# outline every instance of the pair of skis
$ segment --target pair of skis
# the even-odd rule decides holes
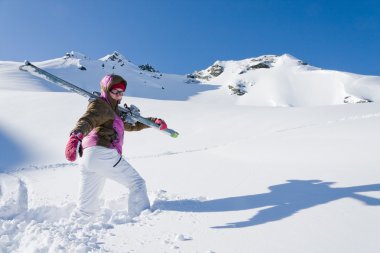
[[[81,88],[58,77],[34,65],[28,61],[25,61],[23,65],[18,68],[21,70],[26,71],[35,76],[48,81],[57,85],[65,89],[78,94],[89,99],[95,99],[99,97],[99,93],[97,92],[91,93]],[[148,119],[143,117],[138,113],[137,113],[132,109],[128,107],[119,107],[118,108],[122,115],[128,117],[132,118],[132,120],[140,122],[145,125],[149,126],[155,129],[159,130],[160,126]],[[174,138],[178,137],[179,133],[171,129],[160,130],[160,131],[169,135]]]

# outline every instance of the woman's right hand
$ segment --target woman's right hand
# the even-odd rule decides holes
[[[78,152],[81,157],[82,155],[82,149],[81,144],[83,137],[84,137],[82,133],[72,133],[66,146],[65,153],[65,155],[68,161],[74,162],[75,161],[77,157],[77,154]]]
[[[162,130],[166,130],[168,128],[167,125],[167,123],[162,119],[158,118],[154,120],[154,124],[155,123],[159,125],[159,129]]]

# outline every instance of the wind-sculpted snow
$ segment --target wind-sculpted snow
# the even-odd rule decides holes
[[[144,223],[144,219],[150,216],[154,216],[158,213],[145,212],[140,216],[133,219],[129,218],[127,212],[115,211],[111,209],[103,208],[99,215],[91,219],[73,219],[69,217],[75,205],[71,204],[61,207],[53,206],[43,206],[38,208],[32,209],[20,214],[11,220],[0,220],[0,250],[3,252],[17,252],[21,253],[28,252],[39,252],[43,253],[52,252],[65,252],[69,253],[74,252],[82,253],[91,252],[106,252],[108,251],[104,244],[108,237],[113,236],[111,231],[115,226],[129,223],[132,225],[138,223]]]
[[[11,219],[21,213],[25,212],[28,208],[28,196],[27,189],[24,182],[18,178],[14,176],[6,174],[0,173],[0,219]]]
[[[109,201],[106,204],[95,217],[90,218],[70,216],[75,206],[75,203],[69,202],[63,205],[49,205],[49,204],[28,208],[28,197],[33,200],[36,196],[28,196],[28,188],[31,189],[30,195],[36,194],[33,192],[35,182],[26,183],[17,177],[12,175],[0,174],[0,252],[17,252],[21,253],[28,252],[69,252],[106,252],[107,250],[104,246],[104,242],[108,237],[113,236],[111,230],[115,226],[125,224],[144,224],[146,219],[147,221],[159,213],[146,210],[138,217],[131,219],[126,211],[127,195],[121,196],[117,199]],[[46,165],[39,167],[33,166],[29,168],[18,170],[18,174],[24,175],[25,172],[34,173],[33,171],[44,171],[48,172],[58,168],[72,167],[72,165],[56,164],[58,165]]]

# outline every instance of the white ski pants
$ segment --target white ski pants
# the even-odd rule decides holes
[[[98,198],[102,191],[107,177],[125,186],[129,189],[128,210],[129,215],[132,217],[138,216],[143,210],[150,208],[150,204],[147,195],[146,185],[144,180],[138,173],[116,150],[99,146],[85,148],[81,163],[81,174],[80,189],[77,209],[82,213],[90,216],[96,213],[99,209],[99,202]]]

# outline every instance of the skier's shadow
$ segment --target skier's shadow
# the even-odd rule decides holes
[[[28,157],[25,151],[17,142],[10,137],[8,133],[7,133],[3,131],[2,130],[0,126],[0,173],[6,173],[10,172],[17,167],[18,164],[20,164],[28,159]]]
[[[380,199],[375,198],[362,195],[359,193],[367,192],[380,191],[380,184],[338,188],[331,188],[332,182],[324,182],[320,180],[288,180],[287,183],[276,185],[269,187],[270,192],[261,194],[233,197],[211,200],[202,201],[198,200],[159,200],[154,203],[153,207],[159,209],[186,212],[216,212],[237,211],[268,207],[261,210],[254,216],[248,220],[234,222],[212,228],[235,228],[252,226],[280,220],[289,217],[302,210],[344,198],[351,198],[360,201],[365,204],[375,206],[380,205]]]

